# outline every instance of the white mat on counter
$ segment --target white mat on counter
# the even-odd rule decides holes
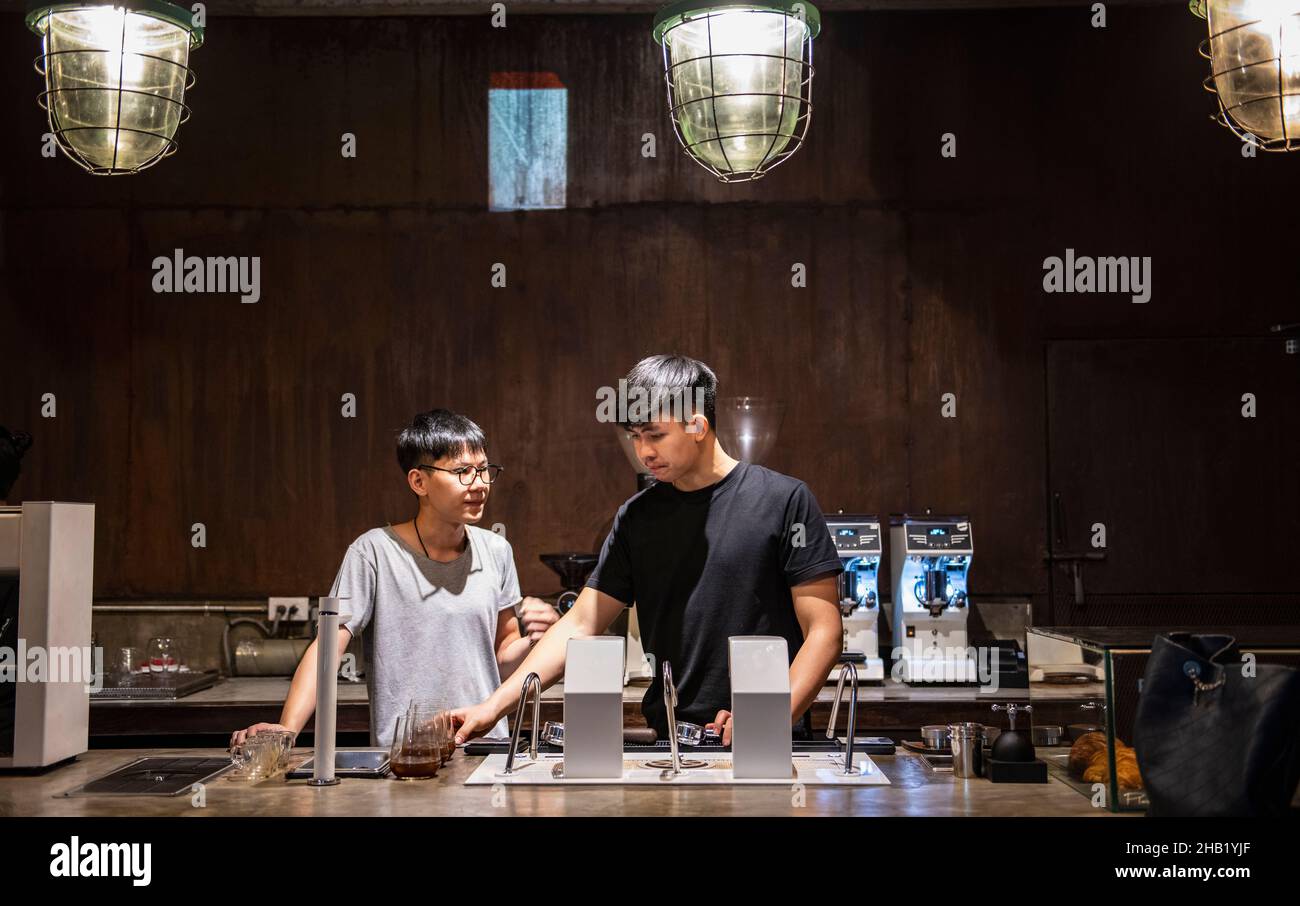
[[[657,768],[646,767],[645,763],[658,755],[625,755],[623,777],[602,779],[563,777],[563,755],[544,755],[530,762],[526,752],[515,758],[515,772],[509,775],[503,774],[507,755],[489,754],[466,781],[464,785],[532,785],[543,786],[598,785],[708,786],[727,785],[840,785],[855,786],[888,785],[890,781],[868,755],[856,754],[854,762],[861,768],[865,765],[866,773],[845,776],[837,760],[840,756],[822,753],[793,755],[791,777],[784,779],[735,779],[730,754],[708,755],[691,754],[691,758],[708,762],[708,767],[683,770],[678,776]]]

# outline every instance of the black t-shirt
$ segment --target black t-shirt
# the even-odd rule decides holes
[[[662,482],[634,496],[620,508],[588,585],[628,605],[636,604],[644,649],[655,657],[656,676],[641,705],[648,725],[666,739],[667,722],[658,663],[670,661],[678,691],[677,719],[702,724],[712,721],[720,709],[731,710],[727,638],[742,635],[784,636],[792,661],[804,639],[794,611],[791,586],[841,571],[841,565],[816,499],[803,482],[753,464],[739,463],[719,483],[687,493]]]

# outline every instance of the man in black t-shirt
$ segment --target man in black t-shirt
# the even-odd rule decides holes
[[[785,637],[790,654],[791,718],[795,723],[813,702],[842,650],[842,629],[836,579],[842,567],[816,500],[803,482],[756,465],[737,462],[722,449],[715,432],[716,377],[705,364],[681,356],[654,356],[639,363],[627,377],[627,397],[635,403],[620,420],[633,436],[636,453],[659,482],[628,500],[619,510],[597,566],[572,609],[539,642],[518,670],[484,702],[455,711],[458,742],[482,734],[515,706],[523,678],[536,671],[545,688],[562,677],[568,638],[603,633],[623,609],[636,603],[643,643],[656,662],[671,662],[678,693],[677,719],[711,725],[729,745],[731,732],[728,638],[745,634]],[[641,705],[647,722],[664,739],[668,731],[659,670]],[[637,413],[637,390],[651,405]]]

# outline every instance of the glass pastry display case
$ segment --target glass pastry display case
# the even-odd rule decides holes
[[[1163,627],[1071,627],[1030,627],[1028,643],[1031,661],[1030,703],[1049,701],[1059,696],[1061,683],[1077,681],[1100,695],[1082,696],[1077,721],[1067,723],[1042,741],[1055,741],[1055,745],[1037,745],[1037,756],[1047,763],[1050,774],[1093,800],[1096,807],[1117,811],[1145,810],[1149,804],[1134,747],[1134,727],[1145,669],[1156,637],[1174,631],[1233,635],[1242,654],[1253,654],[1259,662],[1300,666],[1300,627],[1268,626]],[[1054,664],[1033,669],[1034,648],[1050,650]],[[1087,681],[1099,677],[1102,686]]]

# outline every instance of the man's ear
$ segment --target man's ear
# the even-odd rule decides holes
[[[697,442],[703,440],[709,429],[709,425],[705,416],[696,413],[688,422],[685,427],[685,433],[693,435]]]
[[[427,488],[425,484],[426,477],[424,472],[419,469],[412,469],[407,473],[408,485],[417,496],[427,496]]]

